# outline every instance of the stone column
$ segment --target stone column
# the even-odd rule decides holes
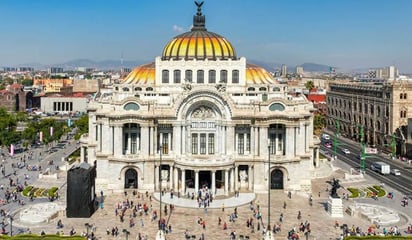
[[[185,181],[185,169],[181,169],[182,174],[181,175],[181,179],[182,183],[181,192],[182,195],[185,194],[186,190]]]
[[[195,193],[196,195],[199,189],[199,170],[195,170]]]
[[[173,145],[171,141],[171,133],[167,133],[168,142],[168,146],[166,147],[168,147],[168,151],[167,154],[170,154],[172,150],[171,146]]]
[[[173,165],[169,165],[169,185],[170,189],[174,189],[174,169]]]
[[[108,145],[109,150],[109,154],[113,155],[114,153],[114,128],[115,127],[111,126],[109,128],[109,147]]]
[[[174,125],[173,128],[173,149],[171,149],[175,155],[179,155],[181,154],[181,150],[180,148],[181,144],[180,139],[181,139],[180,134],[180,126]]]
[[[155,155],[154,146],[154,128],[153,126],[149,126],[149,139],[148,137],[149,141],[149,155],[153,155],[153,156]]]
[[[253,190],[254,178],[254,170],[253,166],[250,166],[249,164],[248,169],[248,186],[250,191]]]
[[[268,143],[268,127],[266,126],[264,127],[260,127],[260,131],[259,136],[260,134],[259,149],[259,156],[264,156],[262,157],[268,156],[269,153],[268,152],[267,141]]]
[[[238,165],[235,165],[234,172],[234,181],[235,187],[234,185],[234,190],[239,190],[240,186],[239,188],[238,172]]]
[[[225,195],[228,195],[229,194],[228,190],[229,188],[228,184],[229,186],[229,173],[227,169],[223,170],[225,171],[225,182],[224,189]]]
[[[315,167],[319,167],[319,148],[318,146],[315,150]]]
[[[186,154],[186,148],[188,137],[187,139],[186,132],[186,127],[184,124],[181,128],[182,133],[181,138],[181,154],[184,155]]]
[[[228,126],[227,129],[227,134],[226,138],[227,146],[226,144],[227,154],[234,154],[234,147],[235,135],[234,126]]]
[[[143,141],[141,141],[141,153],[144,155],[148,155],[149,153],[149,140],[148,142],[149,136],[149,127],[147,126],[143,126],[141,129],[141,139],[143,139]]]
[[[216,171],[215,170],[211,171],[212,173],[212,177],[211,190],[213,195],[215,195],[216,191]]]
[[[254,156],[255,154],[255,138],[254,140],[255,136],[255,127],[253,126],[251,127],[250,138],[250,155]]]
[[[123,145],[122,147],[123,139],[123,131],[122,126],[115,126],[115,133],[114,140],[115,138],[114,145],[114,154],[115,156],[119,156],[123,155]]]
[[[234,168],[231,168],[230,171],[230,192],[234,192],[235,189],[234,188],[235,183],[234,174]]]
[[[287,126],[286,129],[286,147],[285,145],[286,151],[286,155],[287,157],[291,157],[294,156],[295,137],[294,132],[294,128],[289,126]]]
[[[174,183],[174,187],[173,185],[174,191],[179,191],[178,186],[178,168],[176,167],[174,167],[174,178],[173,176]]]

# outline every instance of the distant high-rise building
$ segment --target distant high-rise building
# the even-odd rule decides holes
[[[52,67],[48,69],[48,73],[51,74],[55,74],[64,73],[64,69],[61,67]]]
[[[77,71],[82,72],[90,73],[96,70],[95,68],[80,67],[79,68],[78,66]]]
[[[17,71],[17,68],[13,67],[5,67],[3,68],[4,72],[13,72]]]
[[[302,75],[304,70],[302,66],[297,66],[296,69],[296,74],[298,75]]]
[[[130,73],[131,72],[131,68],[126,67],[122,67],[124,68],[121,68],[121,73]]]
[[[395,66],[390,66],[388,67],[387,68],[388,76],[388,80],[395,80],[398,76],[399,75],[398,70]]]
[[[32,67],[18,67],[17,70],[19,72],[33,72],[34,70],[34,68]]]
[[[282,77],[286,77],[287,73],[287,67],[284,63],[281,68],[281,75]]]
[[[382,69],[370,69],[368,72],[368,78],[374,79],[378,78],[382,78]]]

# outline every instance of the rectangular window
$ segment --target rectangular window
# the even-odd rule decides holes
[[[204,83],[204,71],[202,70],[198,70],[197,73],[197,83]]]
[[[216,83],[216,71],[214,70],[209,70],[209,83]]]
[[[192,82],[193,78],[192,80],[193,77],[192,74],[192,70],[186,70],[185,73],[185,81],[188,82]]]
[[[271,155],[276,154],[276,134],[270,134],[270,138],[269,151]]]
[[[53,102],[53,111],[57,111],[57,103],[55,102]]]
[[[283,136],[282,134],[278,134],[278,140],[277,138],[278,142],[278,146],[277,150],[280,152],[283,152]]]
[[[204,154],[202,155],[206,154],[206,134],[200,134],[200,154]]]
[[[238,136],[238,154],[240,155],[244,155],[244,135],[243,133],[239,133]]]
[[[136,154],[137,152],[137,133],[131,133],[131,148],[130,153],[132,154]]]
[[[73,111],[73,102],[70,102],[70,111]]]
[[[208,134],[208,154],[214,154],[214,134]]]
[[[232,73],[232,83],[239,83],[239,71],[237,70],[233,70]]]
[[[220,83],[227,83],[227,71],[225,70],[221,70],[220,73]]]
[[[162,152],[163,154],[167,154],[169,153],[168,134],[169,133],[162,133]]]
[[[167,70],[162,70],[162,83],[169,83],[169,71]]]
[[[250,152],[250,145],[251,141],[250,143],[251,138],[250,140],[250,135],[248,132],[246,135],[246,151]]]
[[[198,154],[198,134],[192,134],[192,154]]]
[[[123,151],[124,153],[127,152],[128,148],[129,144],[128,146],[128,142],[129,134],[127,133],[124,134],[124,138]]]
[[[179,70],[174,70],[174,83],[181,83],[181,71]]]

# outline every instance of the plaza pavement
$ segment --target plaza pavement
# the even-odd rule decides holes
[[[224,199],[217,199],[213,201],[207,211],[198,207],[196,200],[181,198],[170,199],[170,195],[166,193],[162,198],[162,202],[176,204],[173,212],[168,211],[168,215],[161,214],[167,219],[167,224],[171,226],[172,232],[167,235],[167,239],[184,239],[185,229],[198,240],[203,232],[206,239],[218,240],[223,239],[229,239],[229,235],[232,231],[236,231],[238,237],[242,235],[247,236],[251,239],[262,239],[262,231],[257,231],[257,222],[255,218],[255,232],[245,226],[247,219],[253,216],[248,204],[252,200],[259,205],[262,213],[263,223],[261,230],[267,223],[267,194],[241,193],[238,197],[230,196]],[[320,177],[312,181],[313,205],[309,205],[308,196],[293,193],[290,199],[283,190],[271,190],[271,225],[279,222],[279,215],[283,213],[282,231],[274,235],[276,239],[286,239],[287,233],[292,228],[297,228],[301,222],[309,221],[311,225],[311,235],[307,238],[320,240],[335,239],[341,234],[341,229],[333,227],[336,219],[341,224],[359,226],[364,231],[373,224],[364,219],[349,216],[345,213],[343,218],[331,218],[325,210],[328,198],[326,190],[330,186],[325,182],[333,177],[342,178],[346,166],[338,161],[334,161],[334,171],[332,175],[328,175],[331,169],[326,161],[315,174]],[[151,216],[137,216],[134,220],[135,226],[129,228],[129,221],[131,217],[131,209],[126,210],[125,220],[123,224],[115,214],[115,208],[119,202],[127,200],[137,203],[145,203],[149,205],[151,210],[159,210],[158,192],[154,194],[151,201],[143,193],[133,196],[130,191],[126,197],[123,193],[104,193],[104,209],[99,209],[89,218],[67,218],[63,212],[49,222],[35,225],[30,225],[19,222],[18,217],[21,207],[16,207],[13,211],[16,215],[13,224],[14,232],[26,230],[36,233],[43,231],[50,233],[60,232],[67,235],[72,228],[79,234],[87,231],[86,222],[93,226],[93,230],[98,239],[136,239],[139,233],[153,240],[157,230],[157,223],[150,220]],[[397,226],[404,230],[411,221],[409,220],[412,215],[411,207],[400,207],[399,193],[395,193],[395,200],[382,198],[378,201],[367,199],[345,200],[344,207],[356,201],[382,205],[395,209],[405,216]],[[36,186],[59,186],[60,199],[55,202],[65,206],[66,184],[64,171],[59,171],[60,177],[56,180],[45,179],[33,180]],[[342,182],[343,186],[360,186],[364,184],[377,184],[367,176],[362,182]],[[119,230],[118,236],[107,235],[105,230],[110,229],[116,226]],[[234,210],[237,205],[238,217],[234,222],[229,222],[229,216]],[[65,226],[61,229],[56,229],[56,223],[60,218]],[[205,229],[198,223],[199,217],[207,223]],[[29,204],[48,201],[42,199],[35,199],[35,201]],[[302,212],[302,220],[297,219],[298,210]],[[223,231],[222,226],[225,221],[229,229]],[[218,225],[219,216],[222,220],[222,225]],[[340,194],[346,191],[345,189],[338,189]],[[126,235],[123,230],[127,230],[130,234]],[[226,206],[222,212],[221,205]],[[286,209],[282,208],[286,201]],[[142,220],[144,225],[140,225]]]

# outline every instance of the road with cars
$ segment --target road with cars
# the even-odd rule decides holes
[[[404,195],[412,197],[412,165],[407,161],[402,161],[398,159],[392,159],[389,155],[378,153],[376,154],[366,154],[365,163],[365,173],[383,183],[399,191]],[[334,138],[331,134],[329,140],[322,137],[321,144],[321,151],[326,155],[330,157],[336,156],[335,160],[342,161],[351,166],[354,170],[360,171],[361,165],[360,152],[361,154],[361,148],[360,144],[349,139],[341,137],[337,137],[336,152],[335,154]],[[377,161],[387,163],[391,169],[398,169],[400,175],[395,175],[392,170],[391,174],[383,175],[377,172],[371,170],[371,164]]]
[[[79,147],[76,141],[70,137],[68,138],[65,137],[65,139],[48,145],[35,145],[31,148],[19,153],[10,156],[9,151],[3,148],[1,152],[2,160],[2,170],[4,167],[4,174],[0,176],[0,226],[5,233],[10,233],[12,228],[13,235],[27,231],[27,228],[20,227],[12,221],[18,217],[18,212],[27,205],[30,205],[50,201],[46,198],[36,198],[31,201],[30,199],[18,194],[15,200],[10,200],[7,204],[6,199],[6,192],[14,189],[15,187],[20,186],[24,187],[30,185],[35,185],[41,171],[44,172],[47,168],[50,174],[52,174],[59,171],[62,166],[66,164],[67,157]],[[12,180],[14,184],[10,184]],[[50,182],[50,187],[53,185]]]

